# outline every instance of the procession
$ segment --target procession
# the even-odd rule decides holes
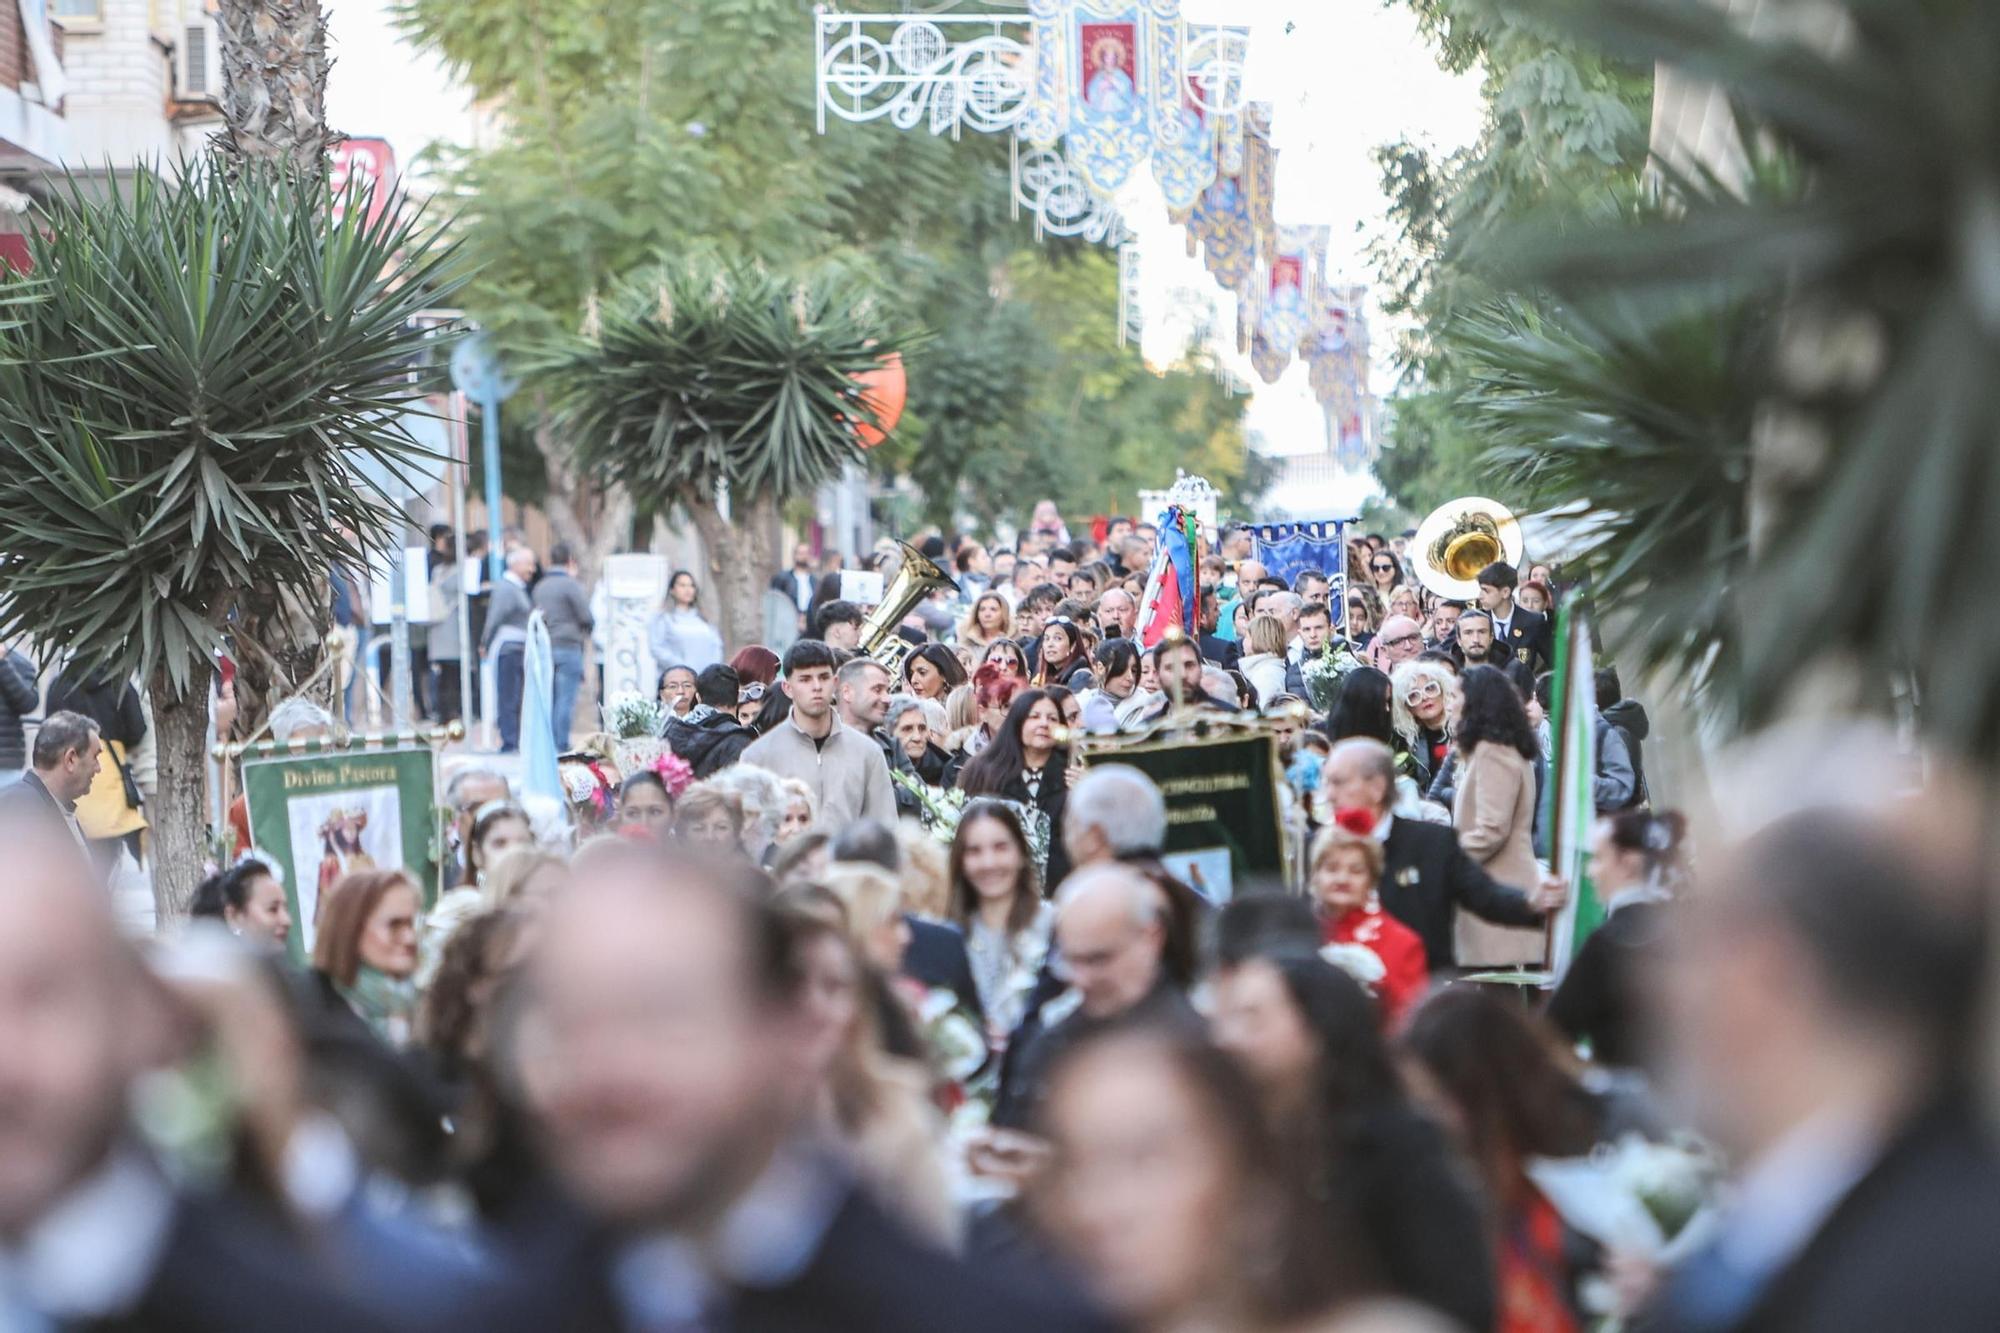
[[[1037,0],[854,11],[787,0],[381,6],[51,0],[0,25],[0,436],[0,1030],[0,1330],[573,1330],[577,1333],[1430,1333],[1830,1333],[2000,1328],[1993,821],[2000,647],[1979,625],[1992,523],[1996,255],[1978,174],[1996,146],[1990,94],[1964,58],[2000,55],[2000,15],[1952,4],[1498,4]],[[1324,85],[1336,57],[1400,91],[1363,117]]]

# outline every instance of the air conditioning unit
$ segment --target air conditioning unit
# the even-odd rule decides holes
[[[220,43],[212,22],[205,19],[185,24],[175,56],[176,98],[182,101],[220,102],[223,82],[220,61]]]

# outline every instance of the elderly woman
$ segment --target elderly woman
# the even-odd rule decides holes
[[[918,779],[930,787],[944,787],[944,774],[952,756],[935,741],[930,713],[936,702],[900,694],[891,699],[883,726]]]
[[[705,785],[736,795],[741,810],[741,839],[746,853],[760,865],[767,864],[775,850],[789,800],[778,777],[767,770],[748,763],[739,763],[708,778]]]

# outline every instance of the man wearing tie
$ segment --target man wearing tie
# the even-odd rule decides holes
[[[1549,668],[1553,660],[1551,628],[1546,615],[1517,606],[1514,601],[1514,591],[1518,584],[1518,574],[1513,566],[1503,561],[1485,566],[1477,576],[1479,606],[1491,616],[1494,629],[1495,656],[1523,663],[1536,673]]]

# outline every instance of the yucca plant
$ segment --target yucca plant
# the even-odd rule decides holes
[[[887,354],[909,350],[913,337],[892,325],[862,289],[824,273],[790,278],[750,264],[703,260],[652,267],[624,283],[587,316],[583,332],[544,350],[528,367],[547,387],[560,429],[568,436],[581,465],[657,512],[685,512],[701,534],[709,559],[709,586],[719,592],[724,639],[735,646],[762,639],[762,583],[777,566],[774,544],[779,507],[812,492],[862,455],[856,424],[877,424],[854,376],[877,368]]]
[[[1576,518],[1564,552],[1567,573],[1588,573],[1593,599],[1606,614],[1620,657],[1641,666],[1674,670],[1703,699],[1725,712],[1734,707],[1741,639],[1736,598],[1748,566],[1750,441],[1760,393],[1742,368],[1759,364],[1770,329],[1757,309],[1719,297],[1704,300],[1689,294],[1675,315],[1612,297],[1589,308],[1550,300],[1511,300],[1462,319],[1452,333],[1471,381],[1453,406],[1465,424],[1490,445],[1481,463],[1507,480],[1501,490],[1540,509],[1561,511]]]
[[[1836,662],[1883,697],[1890,681],[1912,685],[1922,730],[1984,766],[2000,753],[2000,636],[1974,628],[1942,641],[1937,628],[1990,601],[1988,556],[2000,539],[2000,237],[2000,6],[1951,0],[1852,0],[1818,10],[1826,30],[1807,40],[1775,22],[1749,30],[1721,6],[1666,0],[1564,0],[1575,28],[1621,56],[1667,63],[1719,86],[1740,118],[1742,140],[1796,160],[1805,188],[1777,201],[1715,197],[1596,242],[1571,235],[1544,270],[1567,290],[1614,291],[1639,304],[1671,300],[1687,286],[1718,287],[1773,310],[1779,331],[1762,354],[1733,365],[1741,387],[1762,397],[1750,474],[1756,545],[1743,585],[1741,700],[1753,722],[1785,705],[1802,664]],[[1614,448],[1595,471],[1608,481],[1630,454]]]
[[[57,192],[30,244],[35,270],[0,335],[0,636],[27,633],[47,648],[141,676],[150,691],[158,749],[154,882],[163,920],[184,912],[199,875],[207,814],[204,746],[214,654],[230,637],[249,692],[295,688],[320,658],[330,566],[355,556],[350,531],[373,543],[402,521],[359,472],[363,461],[404,472],[423,452],[403,423],[424,390],[415,373],[427,345],[410,316],[442,295],[439,252],[397,208],[370,224],[359,206],[334,221],[322,177],[274,164],[238,163],[228,176],[208,162],[137,172],[123,190],[100,195],[75,182]],[[308,627],[302,642],[283,633],[294,619]]]

